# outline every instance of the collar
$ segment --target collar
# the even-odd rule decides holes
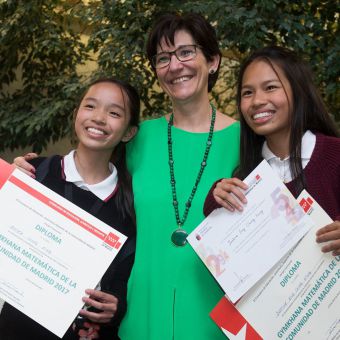
[[[314,133],[313,133],[309,130],[307,130],[304,134],[302,138],[301,147],[301,156],[302,160],[308,160],[310,159],[315,146],[316,141],[316,137]],[[267,144],[267,141],[265,141],[262,147],[262,155],[265,160],[269,161],[275,158],[275,159],[279,158],[270,150]],[[283,160],[282,161],[288,160],[289,156]]]
[[[65,155],[62,160],[62,175],[65,180],[74,184],[82,189],[87,190],[91,192],[96,196],[102,200],[106,201],[112,197],[117,189],[118,176],[117,171],[115,167],[112,163],[109,163],[109,167],[111,174],[106,179],[101,182],[94,184],[89,184],[85,183],[83,179],[80,175],[77,169],[75,164],[74,157],[75,150],[72,150],[69,154]]]

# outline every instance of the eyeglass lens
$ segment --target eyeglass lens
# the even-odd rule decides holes
[[[171,57],[174,54],[179,61],[188,61],[192,59],[196,56],[196,45],[184,45],[173,51],[169,52],[163,52],[159,53],[153,57],[153,63],[156,68],[161,68],[166,66],[170,63]]]

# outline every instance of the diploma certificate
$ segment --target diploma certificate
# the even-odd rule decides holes
[[[82,298],[86,288],[92,288],[96,286],[127,238],[117,231],[31,178],[4,161],[0,159],[0,205],[2,209],[0,229],[0,297],[19,310],[61,338],[76,316],[83,305]]]
[[[333,257],[330,253],[325,254],[320,251],[321,246],[315,242],[315,232],[320,228],[332,222],[329,217],[305,190],[297,199],[306,212],[315,220],[316,224],[301,241],[295,249],[279,263],[234,306],[225,296],[211,312],[211,317],[229,338],[231,340],[235,339],[258,340],[264,339],[301,340],[319,339],[326,340],[335,340],[340,338],[340,256]]]
[[[230,212],[223,208],[218,209],[213,212],[188,236],[188,241],[219,283],[231,301],[235,302],[242,296],[278,262],[302,237],[314,224],[311,218],[304,213],[302,209],[287,188],[277,176],[266,161],[262,161],[258,167],[243,181],[249,186],[245,193],[248,202],[243,212]]]

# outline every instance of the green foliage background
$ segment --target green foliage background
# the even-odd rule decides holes
[[[251,1],[239,0],[187,1],[161,0],[157,1],[119,0],[88,1],[86,5],[82,1],[68,0],[0,0],[0,150],[29,146],[39,152],[50,142],[70,134],[72,127],[72,113],[80,92],[89,80],[100,75],[113,75],[132,82],[140,91],[143,104],[143,117],[157,116],[169,109],[169,101],[158,89],[157,82],[146,60],[144,51],[146,38],[153,21],[163,11],[196,11],[207,17],[216,29],[223,54],[223,63],[218,83],[212,95],[221,111],[234,115],[234,93],[235,77],[240,61],[249,51],[268,44],[280,44],[294,49],[309,62],[314,72],[316,81],[331,113],[340,123],[339,102],[340,47],[339,22],[339,8],[336,1],[303,1],[269,0]],[[89,75],[79,75],[78,66],[95,59],[99,67]],[[85,44],[81,39],[81,33],[89,36]]]

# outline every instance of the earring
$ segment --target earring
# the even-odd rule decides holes
[[[211,75],[215,73],[215,69],[211,69],[209,72],[210,75],[211,73]]]

